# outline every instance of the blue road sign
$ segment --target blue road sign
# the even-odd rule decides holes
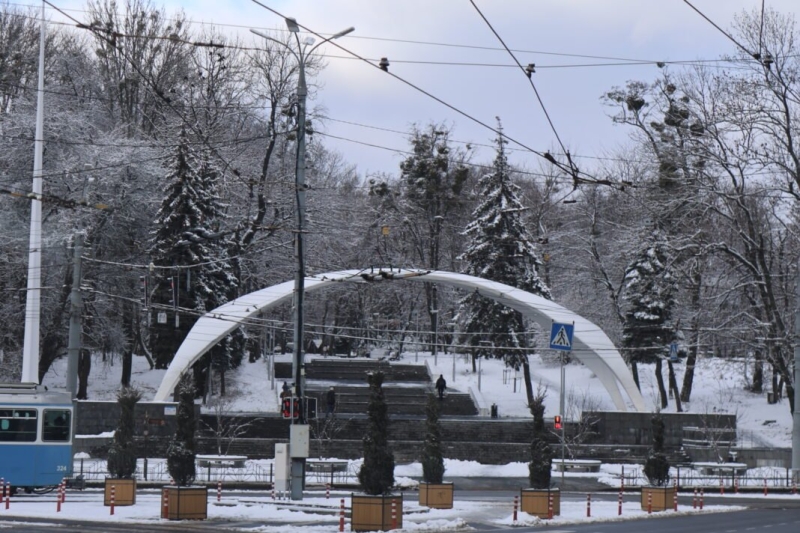
[[[554,322],[551,327],[550,342],[550,349],[566,351],[570,351],[572,347],[574,324],[558,323]]]

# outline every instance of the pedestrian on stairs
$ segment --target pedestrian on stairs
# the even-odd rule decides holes
[[[446,384],[446,380],[442,377],[444,376],[440,374],[440,375],[435,384],[435,388],[436,388],[438,392],[439,398],[441,400],[443,399],[443,395],[447,385]]]

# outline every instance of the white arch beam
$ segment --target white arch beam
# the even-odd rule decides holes
[[[636,411],[649,411],[623,359],[609,338],[598,326],[554,302],[507,285],[467,275],[442,271],[432,271],[396,269],[375,271],[351,270],[328,273],[305,278],[305,292],[344,282],[384,282],[398,280],[439,283],[477,291],[482,295],[515,309],[539,324],[543,332],[549,334],[551,322],[574,322],[573,356],[589,368],[606,388],[617,409],[624,411],[629,409],[620,391],[620,384]],[[248,318],[290,300],[293,294],[294,282],[289,281],[244,295],[207,313],[197,321],[176,353],[155,396],[154,401],[166,401],[185,371],[214,345]]]

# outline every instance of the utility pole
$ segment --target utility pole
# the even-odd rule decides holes
[[[82,270],[81,259],[83,247],[83,234],[79,232],[74,237],[73,279],[70,300],[70,314],[68,344],[67,375],[67,389],[72,399],[76,398],[78,386],[77,372],[80,350],[82,346],[82,296],[80,290],[80,286],[82,278]]]
[[[798,269],[795,291],[796,300],[795,323],[794,372],[793,386],[794,390],[793,426],[792,433],[792,461],[793,479],[795,483],[800,483],[800,267]]]
[[[46,30],[45,23],[45,5],[43,1],[40,25],[40,40],[36,124],[35,129],[33,177],[32,187],[28,274],[27,281],[25,323],[21,382],[26,383],[39,383],[40,333],[41,289],[42,208],[41,197],[42,193],[43,145],[45,39]]]
[[[313,46],[313,38],[307,38],[302,44],[299,37],[300,27],[294,18],[285,18],[288,31],[294,35],[297,45],[296,51],[288,45],[252,28],[251,32],[286,48],[296,59],[298,67],[297,106],[297,146],[295,184],[296,210],[296,224],[295,243],[296,265],[294,292],[293,374],[295,382],[294,395],[300,400],[300,410],[299,417],[291,419],[289,452],[291,457],[291,499],[302,500],[305,477],[305,464],[309,449],[309,427],[307,423],[303,400],[305,393],[305,375],[303,345],[304,316],[305,246],[305,160],[306,110],[307,88],[305,74],[305,64],[308,57],[321,45],[354,31],[352,27],[337,33]]]

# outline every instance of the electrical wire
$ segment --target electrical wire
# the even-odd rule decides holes
[[[724,30],[712,20],[687,0],[682,0],[686,4],[714,27],[748,55],[757,60],[761,59],[760,53],[753,53],[738,41],[734,37]]]
[[[600,180],[584,172],[580,171],[587,178],[579,178],[577,169],[566,167],[555,159],[552,155],[536,150],[495,128],[415,84],[383,68],[379,65],[348,49],[332,40],[327,42],[344,52],[381,71],[402,83],[453,111],[458,114],[513,143],[544,159],[563,171],[573,176],[573,180],[576,186],[579,182],[592,183],[602,185],[613,185],[607,180]],[[288,18],[278,11],[262,3],[258,0],[251,1],[283,19]],[[298,23],[298,27],[322,39],[322,35]]]

